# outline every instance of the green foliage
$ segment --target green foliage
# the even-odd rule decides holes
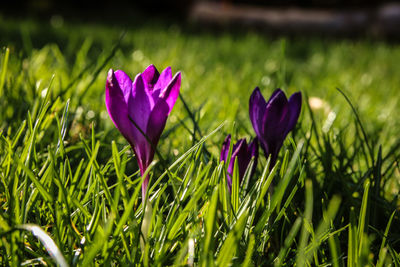
[[[0,263],[6,266],[42,264],[63,266],[122,265],[279,266],[325,266],[400,265],[399,249],[400,231],[395,227],[399,222],[398,212],[400,127],[398,120],[391,119],[397,108],[400,79],[396,72],[400,56],[400,48],[396,45],[365,41],[346,41],[270,39],[254,33],[225,33],[221,35],[195,32],[191,29],[172,26],[146,25],[127,29],[124,35],[119,27],[66,24],[60,28],[53,28],[34,21],[16,21],[0,18],[0,31],[4,47],[0,56]],[[123,69],[132,76],[152,62],[160,69],[169,65],[183,73],[181,96],[171,114],[157,150],[163,157],[153,162],[147,171],[150,181],[147,202],[142,202],[140,193],[142,181],[132,151],[109,119],[104,104],[104,85],[108,68]],[[270,169],[270,162],[262,154],[254,177],[247,171],[241,185],[235,161],[231,194],[226,186],[226,164],[219,162],[219,151],[227,132],[237,139],[254,135],[248,116],[248,98],[258,84],[266,97],[278,86],[289,92],[301,90],[305,96],[302,114],[296,129],[285,142],[277,164]]]

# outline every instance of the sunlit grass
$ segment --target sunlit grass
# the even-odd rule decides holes
[[[194,263],[202,266],[251,265],[283,266],[306,265],[360,266],[364,264],[399,265],[399,231],[394,227],[398,221],[400,123],[398,119],[400,47],[375,41],[332,40],[289,38],[272,39],[255,33],[208,33],[177,25],[149,24],[131,27],[65,23],[61,25],[25,20],[20,21],[1,18],[0,93],[0,261],[5,265],[33,264],[42,262],[74,265],[103,264],[181,265]],[[149,170],[151,178],[149,196],[153,210],[148,242],[142,246],[140,231],[144,213],[140,196],[141,178],[131,149],[109,119],[104,103],[105,80],[108,68],[121,69],[133,76],[152,63],[160,70],[171,65],[173,72],[182,71],[181,95],[169,118],[158,148],[166,162],[156,161]],[[248,188],[242,187],[231,196],[227,190],[224,165],[219,162],[219,152],[226,134],[231,133],[234,139],[255,136],[248,115],[248,103],[251,92],[257,85],[267,97],[279,86],[289,94],[300,90],[305,97],[298,126],[285,142],[277,164],[270,173],[268,160],[262,155],[255,175],[250,179]]]

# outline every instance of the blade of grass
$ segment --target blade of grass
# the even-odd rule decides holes
[[[309,230],[310,226],[312,228],[313,201],[313,196],[312,181],[310,180],[306,180],[305,187],[305,199],[306,197],[305,206],[305,211],[303,217],[303,225],[301,233],[300,238],[298,249],[298,252],[296,260],[296,266],[300,267],[306,265],[308,261],[307,262],[306,253],[306,245],[307,245],[310,232]]]
[[[218,191],[219,187],[217,186],[216,186],[213,191],[213,192],[205,218],[205,235],[203,244],[203,248],[202,255],[203,261],[202,266],[207,266],[209,257],[212,257],[213,253],[211,252],[213,251],[212,244],[214,232],[214,230],[216,223],[215,219],[217,210],[218,196]]]
[[[8,47],[5,50],[5,52],[2,67],[0,77],[0,97],[2,97],[4,89],[5,77],[6,77],[8,62],[9,57],[9,53],[10,51]]]
[[[27,231],[31,233],[40,240],[44,247],[51,257],[57,264],[58,265],[62,267],[67,267],[69,266],[60,250],[50,236],[43,230],[38,226],[33,224],[21,224],[23,225],[18,225],[14,228]]]
[[[356,239],[357,241],[357,228],[355,214],[354,207],[351,207],[350,212],[350,223],[349,228],[348,241],[347,266],[350,267],[357,267],[358,249]]]
[[[281,181],[276,188],[275,192],[272,197],[271,202],[269,209],[266,209],[261,217],[254,230],[256,234],[261,233],[266,224],[269,217],[276,208],[278,204],[282,199],[289,183],[293,176],[295,171],[297,162],[304,143],[304,141],[300,141],[298,145],[296,150],[291,160],[287,171],[284,177]]]
[[[274,261],[274,266],[281,266],[284,264],[284,260],[287,255],[289,249],[295,240],[295,238],[300,228],[302,222],[302,218],[300,217],[298,217],[294,223],[284,242],[283,246],[280,250],[280,251],[277,257]]]
[[[359,245],[358,252],[358,257],[361,257],[361,254],[363,250],[364,239],[363,241],[365,230],[365,225],[368,225],[367,219],[368,204],[369,194],[370,182],[367,180],[364,186],[364,191],[359,218],[357,233],[357,240]]]
[[[240,242],[239,242],[244,230],[248,216],[248,212],[244,212],[239,218],[229,233],[222,246],[220,251],[219,251],[216,263],[217,263],[217,266],[227,266],[232,264],[232,260],[235,255],[238,248],[240,244]]]
[[[396,210],[391,214],[391,216],[387,224],[382,240],[380,248],[379,253],[378,261],[376,266],[379,267],[379,266],[383,266],[387,250],[384,250],[389,233],[389,232]]]
[[[239,207],[239,170],[238,161],[236,157],[234,160],[234,167],[233,174],[231,179],[232,179],[231,203],[233,211],[233,213],[235,216],[237,212]]]

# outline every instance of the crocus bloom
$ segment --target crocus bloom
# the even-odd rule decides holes
[[[106,88],[105,101],[108,112],[115,125],[130,144],[134,151],[137,159],[142,176],[153,159],[158,141],[166,123],[167,118],[171,111],[178,97],[181,83],[181,75],[179,71],[173,78],[170,66],[166,68],[160,75],[154,65],[150,65],[144,71],[136,76],[133,82],[126,73],[120,70],[114,71],[110,68],[106,83]],[[142,185],[142,192],[143,200],[146,193],[148,182],[148,177],[146,177]]]
[[[288,133],[294,128],[300,114],[302,97],[300,92],[294,93],[288,100],[282,90],[278,89],[274,91],[267,103],[257,86],[250,97],[249,106],[249,115],[255,132],[259,140],[266,157],[271,156],[271,168],[275,165],[279,151]]]
[[[255,157],[253,167],[250,171],[253,172],[256,167],[257,163],[258,155],[258,142],[256,137],[252,142],[248,145],[245,139],[241,139],[236,142],[238,143],[233,144],[232,148],[231,157],[227,171],[227,179],[229,190],[231,190],[232,182],[232,177],[234,169],[234,163],[236,158],[239,169],[239,181],[241,182],[250,162],[252,157]],[[231,139],[231,135],[229,134],[223,143],[220,157],[220,161],[228,162],[229,151]]]

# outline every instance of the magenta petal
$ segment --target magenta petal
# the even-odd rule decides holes
[[[160,99],[156,104],[153,109],[150,115],[149,120],[147,127],[146,133],[147,133],[149,138],[155,146],[157,144],[160,136],[165,126],[168,116],[169,108],[167,104],[164,100]]]
[[[167,68],[163,70],[161,74],[159,75],[158,80],[154,86],[154,88],[159,89],[163,89],[167,87],[170,82],[172,78],[172,72],[171,67],[167,67]]]
[[[132,128],[131,123],[128,116],[128,107],[124,95],[124,91],[121,87],[115,74],[111,68],[108,73],[106,84],[105,101],[107,110],[113,122],[117,128],[128,141],[132,144],[134,139],[132,135]]]
[[[254,129],[258,137],[259,135],[260,137],[262,130],[262,120],[267,104],[258,87],[256,87],[253,92],[250,98],[249,103],[249,115]]]
[[[151,64],[144,70],[142,74],[143,80],[145,84],[150,86],[149,90],[152,90],[154,85],[157,81],[159,77],[159,73],[155,66],[152,64]]]
[[[169,111],[168,115],[170,113],[179,95],[180,88],[181,84],[181,73],[179,72],[175,74],[175,75],[169,83],[167,87],[161,91],[160,98],[165,100],[169,107]]]
[[[296,124],[297,121],[300,114],[301,108],[302,97],[301,92],[297,92],[293,94],[292,95],[288,100],[289,112],[289,118],[287,127],[285,131],[286,135],[293,129]]]
[[[146,137],[139,132],[137,130],[135,133],[135,142],[133,146],[132,147],[135,153],[140,170],[141,176],[145,172],[150,163],[147,159],[150,158],[151,152],[151,148],[148,143]]]
[[[141,74],[137,75],[133,84],[132,92],[131,96],[128,101],[128,104],[130,119],[134,121],[137,125],[143,132],[146,130],[151,110],[150,100],[148,94],[146,94],[144,82]]]
[[[125,102],[128,103],[128,98],[131,92],[132,88],[132,81],[130,77],[124,72],[122,70],[118,70],[114,72],[115,77],[124,95]]]
[[[147,159],[150,158],[151,148],[145,136],[149,118],[151,111],[150,101],[148,95],[146,94],[144,82],[141,74],[137,75],[133,84],[132,93],[128,101],[129,118],[133,129],[132,133],[134,140],[133,144],[135,152],[137,155],[137,159],[142,172],[147,168],[149,163]]]
[[[144,157],[146,168],[152,161],[154,157],[155,150],[156,148],[162,132],[164,129],[168,116],[168,105],[163,100],[159,100],[161,101],[157,102],[150,114],[149,121],[147,125],[146,134],[146,152]]]

